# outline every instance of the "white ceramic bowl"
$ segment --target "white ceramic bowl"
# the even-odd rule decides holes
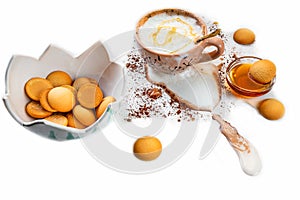
[[[65,51],[55,46],[51,45],[46,49],[39,59],[32,58],[32,57],[16,55],[12,57],[7,68],[5,79],[6,85],[5,94],[3,98],[4,103],[8,111],[15,120],[21,125],[27,129],[39,135],[56,140],[69,140],[83,137],[107,125],[111,115],[110,106],[107,108],[105,113],[92,125],[84,129],[78,129],[59,125],[43,119],[33,119],[26,113],[25,108],[26,104],[30,101],[25,93],[24,88],[26,81],[33,77],[45,77],[51,72],[55,70],[62,70],[70,74],[73,79],[77,77],[90,77],[99,80],[99,84],[105,96],[110,95],[114,96],[118,100],[120,97],[120,91],[123,90],[117,87],[122,87],[123,75],[122,67],[117,64],[110,61],[107,51],[101,42],[97,42],[76,58],[73,57]]]

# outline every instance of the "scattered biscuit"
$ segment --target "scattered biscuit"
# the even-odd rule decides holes
[[[255,35],[253,31],[249,29],[245,28],[241,28],[237,30],[234,33],[233,37],[234,41],[238,43],[243,45],[247,45],[252,44],[255,40]]]
[[[283,117],[285,112],[285,108],[283,104],[278,100],[273,98],[269,98],[271,99],[266,99],[259,103],[258,108],[259,113],[264,117],[267,119],[272,120],[277,120]]]
[[[134,144],[133,149],[134,155],[139,159],[145,161],[150,161],[156,159],[161,153],[162,149],[162,145],[159,139],[155,138],[157,137],[145,136],[147,137],[138,138]]]

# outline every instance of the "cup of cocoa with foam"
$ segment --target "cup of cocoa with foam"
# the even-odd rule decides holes
[[[136,29],[135,38],[141,53],[148,65],[158,71],[166,73],[178,73],[183,71],[188,67],[197,63],[210,61],[215,59],[224,53],[224,44],[221,38],[215,36],[209,37],[205,37],[208,33],[206,23],[198,16],[188,11],[180,9],[162,9],[160,10],[156,10],[145,15],[137,22]],[[211,51],[209,51],[209,47],[213,47]],[[198,38],[207,38],[205,39],[200,39]]]

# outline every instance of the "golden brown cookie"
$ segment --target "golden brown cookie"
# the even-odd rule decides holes
[[[86,126],[90,126],[92,124],[96,121],[96,117],[93,110],[85,108],[80,105],[76,105],[73,110],[73,114],[76,119],[81,123]]]
[[[41,106],[46,110],[52,112],[56,112],[58,111],[54,109],[49,105],[48,98],[48,94],[51,89],[47,89],[43,91],[41,95],[40,102]]]
[[[48,94],[48,101],[50,106],[54,109],[60,112],[68,112],[72,110],[76,103],[76,99],[73,93],[70,89],[60,86],[58,87],[56,87],[50,90]]]
[[[98,81],[97,80],[92,78],[88,78],[91,84],[92,83],[98,85]]]
[[[50,112],[44,109],[39,102],[35,101],[33,101],[29,102],[26,106],[26,110],[27,114],[34,118],[41,119],[49,116],[53,113],[51,112]]]
[[[67,126],[68,125],[68,121],[67,117],[64,116],[60,114],[54,114],[50,116],[45,118],[45,120],[47,120],[63,126]]]
[[[249,70],[250,78],[259,83],[265,84],[270,82],[275,77],[276,73],[276,68],[275,64],[272,61],[264,59],[263,60],[255,61],[257,62],[253,63]]]
[[[73,86],[69,85],[63,85],[60,87],[64,87],[68,89],[73,93],[76,98],[77,95],[77,91]]]
[[[47,79],[36,77],[35,77],[28,80],[25,85],[25,91],[28,97],[33,100],[38,101],[40,100],[41,94],[44,90],[48,89],[53,88],[53,86],[50,81],[47,80]]]
[[[77,99],[80,104],[84,107],[89,108],[94,108],[98,106],[102,100],[103,96],[103,94],[99,86],[91,83],[86,83],[80,87],[77,93]]]
[[[145,161],[150,161],[156,159],[161,153],[162,149],[162,145],[160,141],[155,137],[145,136],[147,137],[138,138],[134,144],[133,149],[134,155],[139,159]]]
[[[87,126],[84,125],[77,120],[74,116],[72,112],[69,112],[66,116],[68,120],[68,126],[71,127],[75,128],[82,129],[86,128]]]
[[[271,99],[266,99],[259,103],[258,108],[259,113],[264,117],[267,119],[272,120],[277,120],[283,117],[285,112],[285,108],[283,104],[278,100],[273,98],[269,98]]]
[[[71,76],[67,73],[66,72],[57,70],[58,71],[54,71],[48,74],[49,75],[45,78],[50,81],[54,87],[57,87],[63,85],[70,85],[72,84],[72,80]]]
[[[90,79],[86,77],[81,77],[76,79],[74,80],[76,81],[74,81],[72,86],[77,90],[83,85],[87,83],[90,83]]]
[[[100,104],[96,109],[96,116],[97,118],[101,117],[104,112],[109,104],[115,101],[116,101],[114,97],[110,96],[108,96],[104,98],[103,99]]]
[[[247,45],[252,44],[255,40],[255,36],[254,32],[249,29],[245,28],[241,28],[237,30],[234,33],[233,37],[234,41],[238,43],[243,45]]]

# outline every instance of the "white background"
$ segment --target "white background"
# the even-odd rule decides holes
[[[32,56],[38,58],[50,43],[57,45],[71,52],[75,57],[98,40],[104,41],[115,35],[133,29],[138,19],[147,12],[159,8],[174,7],[186,9],[216,19],[224,30],[231,31],[241,27],[251,28],[257,35],[256,43],[262,56],[272,60],[277,66],[277,81],[273,91],[286,107],[286,116],[280,121],[268,121],[263,118],[250,106],[236,106],[231,113],[232,122],[257,148],[263,162],[263,169],[259,176],[252,177],[245,175],[240,168],[236,155],[222,136],[213,152],[204,160],[197,159],[205,135],[199,135],[187,153],[173,165],[157,173],[142,175],[129,175],[114,171],[98,163],[84,148],[80,140],[65,142],[55,142],[40,137],[26,130],[13,120],[1,102],[0,107],[1,118],[0,157],[0,199],[158,199],[267,199],[299,199],[300,160],[299,153],[299,145],[300,137],[298,116],[299,108],[297,99],[299,80],[299,22],[300,15],[294,0],[270,1],[254,0],[250,1],[218,0],[209,1],[167,0],[144,0],[134,1],[128,0],[86,1],[35,1],[31,0],[25,1],[9,0],[0,2],[0,94],[4,96],[4,76],[7,65],[12,55],[17,54]]]

